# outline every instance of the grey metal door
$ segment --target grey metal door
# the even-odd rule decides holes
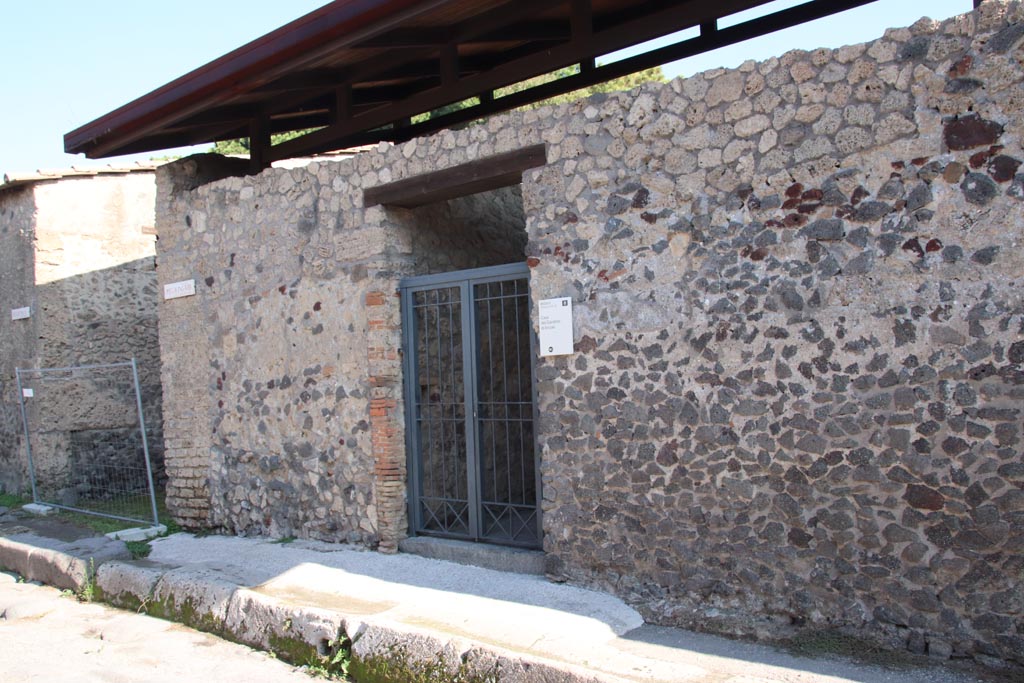
[[[402,284],[407,439],[410,477],[410,521],[414,533],[530,547],[540,545],[539,486],[534,433],[533,336],[529,318],[528,270],[524,263],[406,279]]]

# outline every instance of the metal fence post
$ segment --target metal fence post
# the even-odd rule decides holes
[[[136,359],[133,357],[131,360],[131,366],[133,378],[140,430],[145,461],[147,480],[150,494],[151,508],[154,526],[160,523],[159,522],[150,457],[141,397],[141,391],[138,374]]]
[[[24,433],[32,493],[33,503],[39,503],[37,492],[35,471],[31,448],[31,443],[29,426],[24,397],[24,391],[21,379],[21,369],[15,368],[19,403],[23,424]]]
[[[48,368],[18,369],[16,373],[34,502],[71,512],[100,516],[138,524],[159,524],[155,485],[158,464],[153,462],[146,426],[137,361],[133,359],[119,363]],[[26,406],[25,393],[34,390],[35,403],[31,417]],[[23,385],[31,377],[34,387],[30,389]],[[31,448],[34,435],[37,449]]]

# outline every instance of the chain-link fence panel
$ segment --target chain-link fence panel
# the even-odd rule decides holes
[[[158,523],[154,483],[154,469],[151,461],[136,363],[134,359],[124,363],[56,368],[16,369],[34,502],[58,508],[140,523]]]

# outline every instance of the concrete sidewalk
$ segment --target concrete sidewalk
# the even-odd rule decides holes
[[[310,541],[276,542],[263,539],[178,534],[154,541],[148,560],[128,561],[120,542],[93,539],[61,541],[24,533],[0,538],[0,566],[60,587],[77,588],[94,581],[97,594],[106,602],[174,620],[270,651],[294,662],[349,646],[356,674],[379,680],[409,680],[401,671],[420,670],[422,680],[557,682],[830,683],[845,681],[907,683],[971,683],[985,679],[944,668],[882,669],[838,660],[800,658],[772,648],[644,624],[638,613],[611,595],[546,581],[543,577],[501,572],[405,554],[387,555]]]

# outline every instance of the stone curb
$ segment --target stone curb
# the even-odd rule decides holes
[[[110,560],[131,558],[123,543],[102,537],[85,539],[69,543],[54,541],[26,534],[9,537],[0,537],[0,566],[15,572],[26,578],[59,588],[79,591],[88,585],[97,568]]]
[[[626,683],[630,680],[606,674],[598,675],[583,668],[515,652],[495,646],[382,619],[376,619],[285,601],[230,582],[202,568],[181,568],[111,561],[97,569],[97,588],[102,600],[117,606],[136,609],[271,652],[291,663],[302,664],[313,657],[326,655],[341,637],[350,640],[354,662],[389,662],[398,681],[407,679],[400,668],[427,668],[436,675],[477,674],[482,680],[513,681],[520,683]],[[497,679],[485,678],[496,671]]]
[[[52,586],[79,591],[93,579],[96,598],[117,607],[131,609],[176,622],[270,652],[297,665],[325,656],[341,639],[349,640],[355,668],[386,664],[389,676],[375,680],[407,681],[409,670],[430,671],[432,680],[457,679],[527,683],[634,683],[629,679],[594,672],[572,664],[557,662],[467,639],[383,619],[377,619],[288,602],[233,583],[205,568],[183,568],[143,561],[128,562],[129,554],[122,543],[99,538],[64,544],[37,537],[0,538],[0,567]]]

